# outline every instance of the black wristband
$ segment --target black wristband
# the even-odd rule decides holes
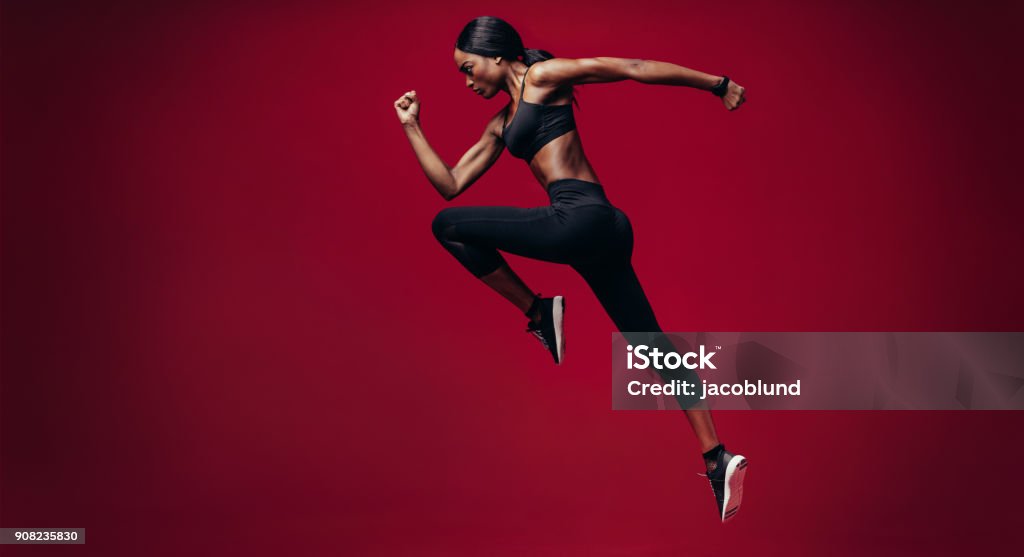
[[[726,93],[730,80],[728,76],[723,76],[723,80],[717,85],[713,87],[710,91],[715,95],[719,97],[723,97]]]

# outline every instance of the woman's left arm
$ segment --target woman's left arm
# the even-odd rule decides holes
[[[628,79],[647,84],[686,86],[709,91],[722,82],[724,78],[666,62],[651,60],[607,57],[577,59],[555,58],[538,63],[531,75],[532,80],[538,84],[554,87],[568,85],[622,81]],[[726,92],[722,99],[727,108],[734,110],[745,101],[745,88],[730,79]]]

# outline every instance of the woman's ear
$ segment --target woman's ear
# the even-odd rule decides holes
[[[500,65],[502,58],[502,56],[497,56],[495,59],[496,64],[498,64]]]

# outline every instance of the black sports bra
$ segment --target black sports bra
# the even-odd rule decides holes
[[[523,99],[523,94],[528,67],[522,80],[519,107],[510,122],[504,126],[502,133],[503,140],[512,155],[530,162],[534,156],[544,145],[576,128],[571,103],[562,105],[546,105],[531,103]]]

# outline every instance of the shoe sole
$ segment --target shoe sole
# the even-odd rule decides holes
[[[745,476],[748,463],[746,459],[739,455],[735,455],[730,461],[727,467],[725,477],[725,490],[722,519],[723,523],[728,521],[734,517],[738,512],[742,501],[743,489],[743,483]]]
[[[558,364],[562,363],[564,355],[565,344],[563,327],[565,308],[565,302],[563,296],[555,296],[553,302],[553,323],[555,335]]]

